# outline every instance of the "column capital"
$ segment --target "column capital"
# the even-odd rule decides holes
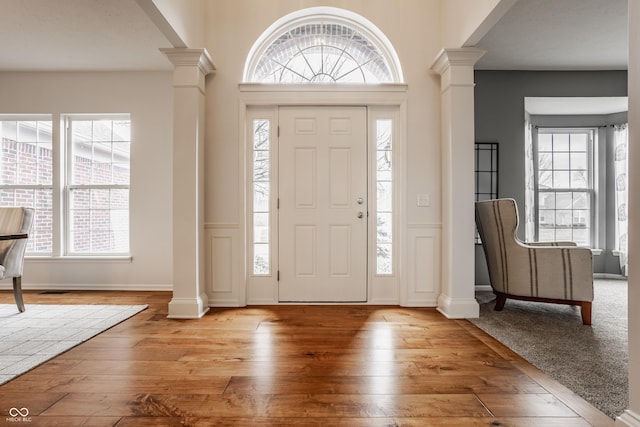
[[[161,48],[160,51],[165,54],[174,66],[175,67],[197,67],[201,73],[205,76],[215,71],[215,67],[210,55],[206,49],[173,48]]]
[[[445,73],[450,67],[467,66],[473,66],[487,51],[477,48],[469,47],[467,48],[444,48],[439,52],[430,68],[432,70],[441,75]]]

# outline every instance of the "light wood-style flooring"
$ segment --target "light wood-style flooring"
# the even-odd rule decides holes
[[[172,320],[166,318],[170,292],[85,292],[75,291],[60,295],[46,295],[25,291],[25,304],[33,304],[150,304],[147,310],[0,387],[0,425],[7,419],[9,408],[28,408],[32,426],[249,426],[462,426],[540,426],[544,427],[611,426],[615,422],[465,320],[448,320],[434,309],[374,306],[273,306],[213,309],[200,320]],[[11,292],[0,292],[0,303],[14,303]]]

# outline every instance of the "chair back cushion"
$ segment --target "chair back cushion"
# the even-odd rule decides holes
[[[483,246],[492,287],[497,291],[506,293],[506,275],[507,251],[516,244],[515,234],[518,224],[518,216],[515,201],[511,199],[497,199],[476,203],[476,223]]]

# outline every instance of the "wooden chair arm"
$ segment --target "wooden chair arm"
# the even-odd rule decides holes
[[[3,240],[13,240],[24,239],[28,238],[28,234],[26,233],[16,233],[14,234],[0,234],[0,241]]]

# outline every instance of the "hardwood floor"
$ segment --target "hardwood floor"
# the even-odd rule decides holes
[[[360,306],[272,306],[212,310],[200,320],[172,320],[166,318],[169,292],[73,292],[60,295],[45,295],[26,291],[24,303],[28,304],[150,304],[145,311],[0,387],[0,421],[9,425],[9,407],[28,408],[32,426],[396,426],[613,426],[613,421],[467,321],[446,319],[434,309]],[[14,303],[11,292],[0,292],[0,303]]]

